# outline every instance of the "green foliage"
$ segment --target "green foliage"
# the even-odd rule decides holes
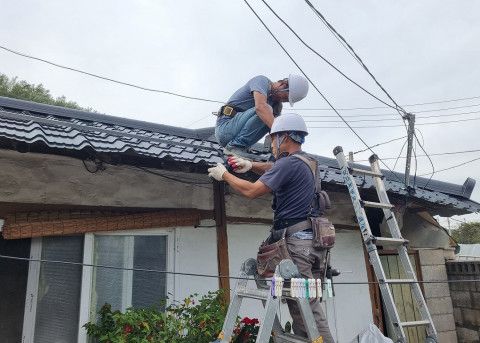
[[[480,222],[471,222],[467,223],[463,223],[456,229],[452,231],[452,237],[458,242],[456,243],[471,244],[480,243]]]
[[[0,96],[8,97],[36,102],[70,108],[95,112],[92,108],[84,108],[80,106],[75,102],[69,101],[63,96],[55,98],[51,95],[49,90],[48,90],[41,84],[35,85],[23,80],[18,80],[17,77],[10,78],[5,75],[0,73]]]
[[[96,338],[101,343],[139,343],[158,342],[181,343],[201,343],[214,341],[221,330],[228,306],[225,302],[224,293],[221,291],[209,293],[196,300],[197,294],[190,296],[181,303],[168,306],[163,312],[153,308],[147,309],[128,308],[124,314],[117,310],[112,312],[110,304],[105,304],[99,312],[100,316],[98,324],[90,322],[84,325],[89,336]]]

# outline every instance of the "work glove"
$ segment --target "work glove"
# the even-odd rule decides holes
[[[223,181],[223,176],[226,171],[227,173],[227,170],[223,164],[219,163],[217,163],[217,165],[208,169],[208,176],[213,178],[218,181]]]
[[[245,173],[250,170],[252,169],[252,161],[248,160],[234,155],[228,157],[227,162],[233,169],[236,173]]]

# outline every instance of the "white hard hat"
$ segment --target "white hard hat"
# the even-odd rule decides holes
[[[288,78],[289,100],[290,106],[306,97],[309,87],[308,81],[305,77],[300,75],[290,74]]]
[[[279,116],[275,118],[271,128],[270,134],[281,132],[287,132],[292,131],[301,132],[305,134],[305,136],[309,134],[305,122],[301,116],[295,113],[287,113]]]

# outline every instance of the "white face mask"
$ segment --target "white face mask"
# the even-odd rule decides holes
[[[277,160],[282,154],[280,151],[280,147],[283,143],[286,138],[287,135],[284,133],[280,135],[282,136],[280,137],[279,138],[280,134],[277,134],[275,138],[276,155],[274,155],[275,160]]]

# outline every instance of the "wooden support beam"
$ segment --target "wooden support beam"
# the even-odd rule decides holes
[[[214,215],[216,224],[217,246],[217,255],[218,273],[222,276],[229,276],[229,260],[228,247],[227,224],[225,201],[225,183],[216,181],[213,183],[214,201]],[[230,300],[230,282],[229,278],[221,277],[223,278],[219,278],[219,288],[225,290],[225,300],[229,302]]]

